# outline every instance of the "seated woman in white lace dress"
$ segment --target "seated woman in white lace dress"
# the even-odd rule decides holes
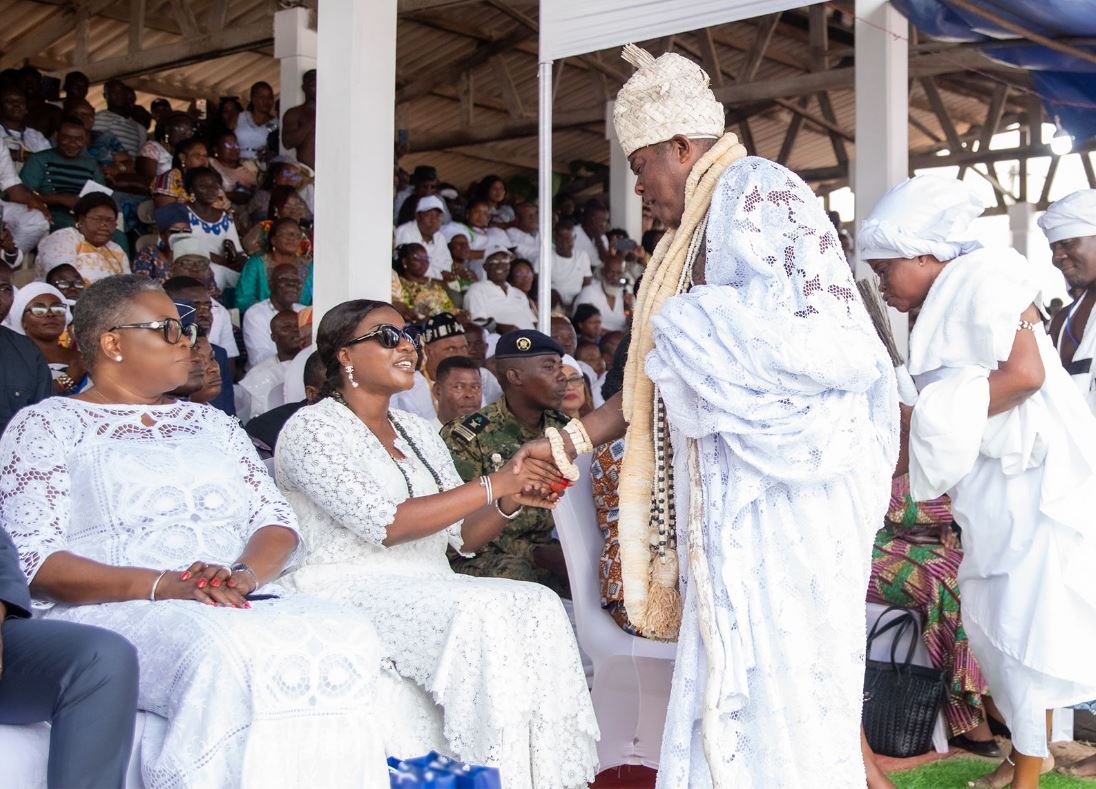
[[[17,544],[39,616],[101,626],[123,635],[137,647],[141,675],[138,708],[156,714],[145,729],[141,753],[144,783],[149,787],[284,786],[389,787],[377,704],[383,656],[375,630],[358,611],[285,592],[272,584],[298,550],[296,519],[237,422],[211,406],[174,401],[164,396],[187,379],[193,337],[182,328],[175,305],[154,282],[128,275],[103,279],[86,290],[75,311],[75,335],[96,386],[73,398],[51,398],[18,412],[0,439],[0,523]]]
[[[597,726],[573,634],[558,596],[537,584],[454,574],[445,556],[448,544],[460,551],[474,550],[494,539],[521,505],[546,504],[538,494],[560,478],[551,464],[533,462],[518,476],[509,463],[484,481],[463,483],[439,434],[424,419],[389,407],[390,396],[412,387],[417,351],[398,312],[387,303],[359,300],[340,304],[325,315],[318,330],[318,351],[327,370],[326,398],[297,412],[284,427],[276,452],[276,477],[300,521],[307,557],[285,582],[301,592],[351,603],[368,612],[398,672],[427,691],[442,710],[444,741],[433,745],[464,760],[499,767],[506,789],[585,787],[595,774]],[[397,719],[406,712],[394,709],[386,714]]]

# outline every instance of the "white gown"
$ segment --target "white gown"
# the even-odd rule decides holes
[[[1025,755],[1046,756],[1045,710],[1096,699],[1096,600],[1091,587],[1092,568],[1096,566],[1096,422],[1041,325],[1034,328],[1046,373],[1041,390],[1012,410],[989,418],[989,372],[1011,353],[1021,312],[1037,299],[1038,286],[1026,261],[1012,250],[979,250],[951,261],[934,283],[911,334],[909,368],[919,389],[910,432],[910,494],[918,501],[949,493],[956,522],[962,527],[964,555],[958,574],[965,628],[992,695],[1012,731],[1014,745]]]
[[[755,156],[729,166],[716,186],[707,222],[705,284],[667,300],[653,322],[655,346],[645,365],[666,406],[674,447],[675,519],[684,580],[684,610],[658,777],[661,789],[768,789],[824,786],[863,787],[865,776],[859,741],[864,671],[866,591],[873,538],[884,515],[897,453],[898,406],[893,368],[859,299],[834,230],[806,185],[786,169]]]
[[[276,478],[297,514],[307,550],[305,563],[285,580],[299,591],[356,605],[370,615],[398,672],[426,690],[443,710],[445,742],[434,746],[469,762],[499,767],[506,789],[585,787],[595,774],[598,729],[573,633],[559,598],[545,586],[502,579],[478,578],[453,573],[446,557],[447,545],[461,549],[461,522],[429,537],[390,547],[382,545],[399,504],[408,498],[406,483],[395,462],[370,431],[349,409],[330,398],[296,412],[281,433],[276,454]],[[441,437],[425,420],[403,411],[392,412],[447,490],[464,484]],[[401,437],[396,445],[407,459],[401,463],[417,497],[438,492],[432,476]],[[397,720],[405,711],[392,708],[386,715]]]
[[[147,787],[312,786],[383,789],[389,785],[379,726],[385,712],[370,703],[382,691],[380,642],[369,621],[354,610],[301,596],[253,602],[251,610],[219,608],[188,601],[145,601],[65,606],[36,601],[36,615],[103,627],[122,634],[137,647],[140,667],[139,708],[166,718],[166,727],[150,726],[141,744],[144,783]],[[152,406],[101,406],[66,398],[51,398],[18,412],[0,441],[0,521],[17,545],[29,580],[52,553],[63,550],[109,565],[183,569],[196,560],[226,564],[235,560],[254,531],[269,524],[296,530],[296,520],[237,422],[211,406],[186,403]],[[261,592],[284,595],[284,591],[270,584]]]

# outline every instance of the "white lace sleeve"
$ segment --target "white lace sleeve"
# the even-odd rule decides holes
[[[450,452],[439,434],[429,422],[410,414],[400,413],[397,418],[408,428],[409,433],[421,449],[430,466],[436,471],[442,484],[440,492],[451,490],[465,484],[456,469]],[[446,528],[445,532],[450,545],[463,556],[470,557],[475,555],[463,551],[463,538],[462,534],[463,518]]]
[[[53,431],[47,416],[33,406],[22,410],[9,424],[0,440],[0,521],[18,548],[23,570],[29,582],[50,555],[67,549],[70,512],[70,482],[64,446]]]
[[[242,470],[244,480],[250,490],[250,518],[240,536],[246,540],[259,529],[265,526],[276,525],[285,527],[296,533],[300,543],[300,535],[295,515],[258,455],[253,443],[238,422],[211,406],[206,411],[215,414],[220,425],[226,432],[225,452],[229,457],[237,458]]]
[[[387,537],[387,528],[394,522],[398,501],[386,494],[369,470],[370,463],[375,461],[367,447],[351,441],[344,426],[332,419],[322,403],[301,409],[287,422],[279,437],[276,454],[279,477],[283,484],[304,494],[340,525],[370,542],[381,545]]]

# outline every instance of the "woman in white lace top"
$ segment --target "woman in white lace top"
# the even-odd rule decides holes
[[[382,656],[378,637],[366,618],[352,610],[285,592],[272,584],[295,555],[299,540],[295,517],[238,424],[210,406],[173,401],[163,395],[186,381],[193,337],[183,331],[175,305],[155,283],[132,275],[103,279],[84,292],[75,313],[75,335],[96,386],[73,398],[52,398],[18,412],[0,439],[0,522],[16,542],[39,616],[96,625],[120,633],[137,647],[140,666],[139,708],[152,713],[142,739],[142,776],[147,787],[277,786],[388,787],[385,754],[377,723]]]
[[[446,558],[447,545],[461,552],[476,549],[496,537],[521,505],[545,504],[538,491],[560,477],[550,464],[528,465],[519,477],[509,463],[485,480],[463,483],[439,434],[424,419],[389,407],[390,396],[412,387],[417,353],[398,312],[386,303],[359,300],[343,303],[325,315],[318,329],[318,349],[328,373],[327,398],[296,413],[281,432],[276,455],[276,479],[299,518],[307,556],[286,583],[303,592],[357,605],[369,613],[398,672],[429,692],[441,710],[445,741],[434,745],[466,760],[499,767],[507,789],[585,787],[595,774],[597,726],[574,638],[559,598],[547,588],[535,584],[454,574]],[[394,708],[387,713],[396,721],[409,713]]]

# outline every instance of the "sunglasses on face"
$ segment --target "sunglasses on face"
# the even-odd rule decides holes
[[[71,289],[82,290],[86,287],[82,279],[77,279],[75,280],[56,280],[53,284],[57,289],[62,290]]]
[[[198,326],[194,323],[185,326],[176,318],[166,318],[155,321],[118,325],[113,327],[108,331],[115,331],[123,329],[147,329],[159,331],[167,343],[173,345],[179,344],[185,338],[188,347],[194,347],[198,334]]]
[[[370,340],[376,340],[386,349],[396,349],[402,340],[408,341],[417,351],[420,347],[418,338],[407,331],[390,324],[383,324],[356,338],[350,340],[346,343],[347,347]]]
[[[37,318],[42,318],[51,314],[55,316],[66,316],[68,311],[67,305],[58,303],[49,306],[39,305],[34,305],[27,308],[23,314],[29,314]]]

